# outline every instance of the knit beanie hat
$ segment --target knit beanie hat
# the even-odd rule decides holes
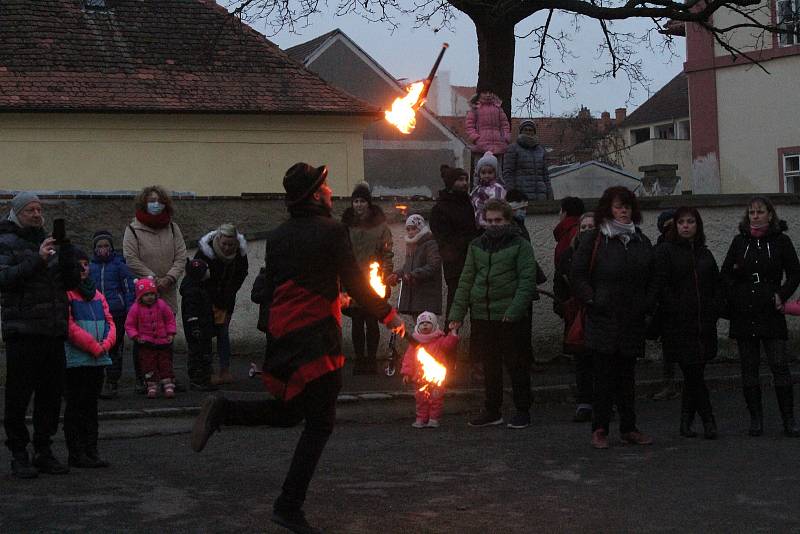
[[[136,280],[135,281],[135,297],[137,301],[144,295],[149,293],[153,293],[158,294],[157,286],[154,281],[150,278],[141,278]]]
[[[356,185],[351,195],[351,199],[360,198],[364,200],[371,205],[372,201],[372,197],[369,184],[366,182],[361,182]]]
[[[533,128],[535,134],[536,132],[536,127],[534,121],[530,120],[531,119],[526,119],[521,122],[519,126],[519,131],[521,132],[524,127],[528,126]]]
[[[452,189],[454,182],[461,178],[468,179],[468,173],[464,169],[451,167],[447,165],[441,165],[440,169],[440,173],[445,185],[446,190]]]
[[[114,247],[113,244],[113,240],[111,232],[107,230],[100,230],[93,233],[92,244],[92,249],[95,249],[97,247],[97,243],[102,240],[107,240],[111,246],[112,251]]]
[[[198,258],[187,259],[186,270],[186,276],[195,281],[199,282],[205,279],[208,269],[207,263],[203,260]]]
[[[478,178],[480,177],[480,171],[482,167],[486,166],[490,166],[494,168],[497,179],[500,177],[500,173],[498,161],[497,159],[491,151],[487,151],[478,161],[475,166],[475,177]]]
[[[13,197],[10,203],[11,204],[11,208],[15,214],[20,213],[29,203],[34,202],[41,202],[39,198],[36,194],[30,192],[22,191]]]
[[[306,163],[298,162],[288,169],[283,179],[283,186],[286,192],[285,199],[286,206],[296,206],[309,198],[320,186],[326,178],[328,171],[327,166],[314,167]]]
[[[415,330],[418,330],[420,325],[425,322],[430,322],[433,326],[434,330],[438,329],[438,320],[436,315],[431,312],[425,311],[420,314],[417,319],[416,324]]]
[[[674,216],[676,210],[671,208],[660,213],[657,220],[657,228],[659,232],[663,234],[666,230],[665,226]]]
[[[417,214],[413,214],[407,218],[405,225],[406,227],[413,226],[417,227],[420,231],[424,229],[427,225],[425,219],[421,215]]]

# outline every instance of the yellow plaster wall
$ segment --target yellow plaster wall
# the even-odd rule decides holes
[[[363,147],[363,131],[375,120],[371,118],[347,117],[258,115],[50,114],[22,114],[0,114],[0,189],[71,190],[136,190],[147,184],[158,183],[172,190],[192,192],[202,195],[237,195],[243,192],[264,192],[283,193],[282,178],[287,168],[297,161],[305,161],[313,165],[328,164],[329,180],[335,195],[349,195],[355,183],[364,180]]]

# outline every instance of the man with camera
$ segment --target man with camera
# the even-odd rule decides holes
[[[49,237],[44,228],[43,206],[34,193],[20,192],[10,201],[11,209],[6,219],[0,220],[0,324],[6,348],[7,368],[4,423],[7,446],[12,454],[12,473],[19,478],[35,478],[39,473],[64,474],[69,470],[54,457],[51,448],[51,438],[57,431],[60,411],[65,363],[64,341],[67,335],[68,312],[66,290],[77,286],[80,280],[80,271],[71,245],[65,235],[63,220],[55,220],[53,235]],[[34,394],[33,427],[34,462],[29,459],[27,448],[30,438],[25,422],[28,405]]]

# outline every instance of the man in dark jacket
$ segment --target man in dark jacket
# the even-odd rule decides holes
[[[437,243],[442,263],[447,292],[447,301],[446,316],[450,310],[467,254],[469,243],[480,233],[475,224],[475,214],[467,192],[469,176],[465,170],[442,165],[440,171],[446,188],[439,191],[438,198],[431,212],[430,228]]]
[[[78,285],[80,273],[72,247],[66,240],[59,243],[45,232],[42,203],[33,193],[21,192],[12,199],[9,216],[0,222],[0,318],[2,322],[2,335],[6,345],[7,367],[4,424],[6,435],[6,445],[12,453],[12,473],[19,478],[35,478],[39,473],[64,474],[69,470],[55,458],[51,450],[51,439],[58,429],[65,364],[64,341],[67,335],[68,316],[66,291]],[[27,450],[30,437],[24,421],[28,406],[34,393],[33,427],[33,442],[35,454],[31,465]]]
[[[253,401],[231,401],[219,396],[208,397],[203,404],[192,434],[192,449],[201,451],[212,433],[222,425],[262,425],[288,427],[306,421],[281,493],[274,505],[273,521],[296,532],[318,532],[306,522],[302,508],[308,486],[334,425],[336,399],[341,386],[341,370],[344,365],[341,343],[341,285],[369,313],[402,336],[405,329],[395,310],[373,292],[364,273],[359,269],[352,251],[347,228],[331,217],[331,190],[326,181],[327,166],[315,168],[305,163],[297,163],[288,170],[283,180],[290,218],[267,235],[265,275],[271,291],[267,349],[262,378],[266,387],[277,400]]]

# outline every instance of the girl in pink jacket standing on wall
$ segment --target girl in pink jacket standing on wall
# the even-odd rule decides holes
[[[135,281],[136,302],[132,305],[125,323],[126,334],[138,345],[138,355],[141,369],[147,385],[147,398],[156,398],[159,382],[166,398],[173,398],[175,394],[174,373],[172,363],[172,343],[177,330],[175,316],[168,304],[158,296],[158,290],[152,279],[144,278]]]
[[[454,330],[446,335],[438,326],[438,321],[436,315],[427,311],[418,316],[413,336],[428,353],[441,363],[454,360],[453,354],[458,343],[458,337]],[[418,428],[437,428],[443,411],[444,387],[436,387],[429,391],[415,391],[416,409],[416,418],[411,427]],[[422,371],[416,355],[417,347],[409,346],[405,352],[401,369],[404,383],[415,383]]]
[[[498,157],[501,163],[503,155],[506,151],[510,141],[510,123],[501,106],[501,99],[491,92],[483,92],[475,97],[470,110],[467,114],[465,120],[466,131],[471,144],[470,149],[473,154],[473,161],[489,150]]]

